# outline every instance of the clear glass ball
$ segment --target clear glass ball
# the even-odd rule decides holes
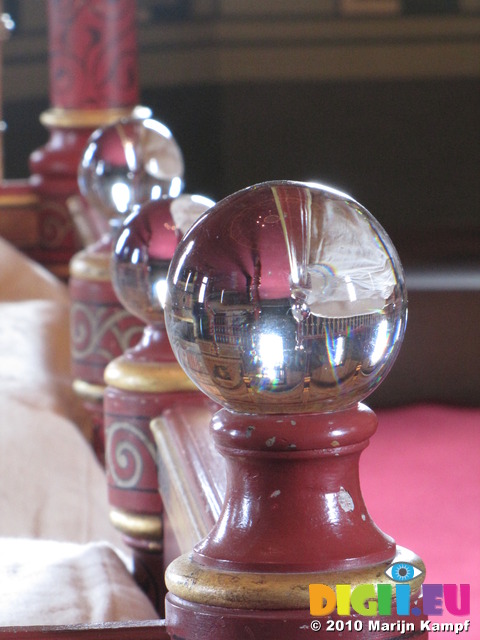
[[[364,399],[378,386],[393,364],[404,335],[407,312],[407,300],[403,270],[394,246],[383,228],[367,210],[349,196],[319,184],[279,181],[259,184],[233,194],[220,202],[198,221],[182,239],[170,266],[165,313],[165,321],[172,348],[181,365],[200,389],[217,402],[234,411],[249,413],[321,412],[347,408]]]
[[[185,194],[175,198],[164,198],[144,204],[124,221],[115,242],[112,257],[112,283],[117,296],[126,309],[148,325],[163,325],[167,274],[171,259],[178,244],[184,233],[214,202],[205,197]]]
[[[89,203],[109,219],[125,217],[141,204],[167,196],[174,197],[181,193],[183,182],[184,164],[181,150],[167,127],[158,121],[149,118],[143,119],[132,117],[117,122],[96,130],[88,141],[78,169],[78,182],[80,191]]]

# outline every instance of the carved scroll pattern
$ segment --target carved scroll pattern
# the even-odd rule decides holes
[[[109,483],[121,489],[137,490],[157,494],[156,451],[153,438],[147,435],[148,425],[148,419],[145,425],[136,425],[126,420],[117,420],[108,425],[106,429],[106,466]]]
[[[137,50],[135,27],[135,3],[131,0],[49,0],[50,51],[51,97],[54,106],[65,108],[103,108],[133,105],[137,103],[138,95]]]
[[[56,202],[52,200],[43,200],[40,212],[39,220],[40,228],[40,244],[43,249],[56,249],[65,247],[67,236],[70,244],[73,244],[73,225],[67,208],[64,202]]]
[[[99,304],[91,305],[79,301],[72,303],[71,314],[71,335],[72,355],[74,362],[83,363],[94,362],[98,365],[102,363],[106,366],[110,361],[138,342],[142,334],[144,325],[120,305],[105,305]]]

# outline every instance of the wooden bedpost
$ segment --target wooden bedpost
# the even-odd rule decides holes
[[[104,414],[103,401],[105,388],[104,377],[105,367],[125,350],[136,343],[142,334],[144,324],[121,305],[113,289],[110,272],[110,266],[112,247],[112,237],[107,234],[99,241],[80,251],[72,259],[70,265],[69,294],[71,301],[71,356],[74,391],[81,400],[89,417],[90,440],[100,462],[104,464]]]
[[[30,159],[31,183],[39,200],[38,223],[39,238],[32,257],[63,277],[69,276],[72,305],[71,327],[72,369],[75,390],[83,402],[91,419],[92,438],[99,457],[103,457],[101,430],[103,422],[103,372],[106,365],[137,339],[142,329],[137,320],[125,312],[114,295],[110,280],[109,267],[111,244],[108,234],[102,235],[108,225],[98,210],[85,204],[78,195],[78,168],[89,137],[97,129],[137,112],[139,99],[135,16],[136,2],[128,0],[48,0],[50,108],[41,115],[41,121],[50,133],[50,139],[43,147],[33,152]],[[87,225],[92,240],[99,241],[80,251],[82,244],[75,227]],[[73,221],[74,217],[80,222],[76,226]]]
[[[133,554],[133,573],[136,581],[148,596],[160,614],[164,615],[164,602],[166,591],[164,577],[165,570],[163,537],[164,533],[162,502],[158,490],[158,478],[155,443],[150,430],[150,421],[166,409],[176,405],[195,404],[199,394],[172,356],[164,330],[147,326],[139,344],[111,362],[107,367],[105,373],[106,388],[104,398],[105,459],[111,522],[122,535]]]
[[[356,631],[355,638],[371,638],[370,621],[389,625],[394,634],[382,633],[385,638],[398,638],[399,620],[418,634],[419,616],[414,613],[398,618],[393,595],[390,615],[383,609],[381,617],[363,613],[315,614],[316,603],[309,592],[309,585],[324,585],[333,590],[339,585],[378,585],[391,590],[392,581],[385,572],[395,563],[405,563],[417,567],[419,576],[408,583],[413,594],[411,608],[422,606],[419,592],[425,567],[418,556],[396,545],[392,539],[380,532],[371,519],[362,497],[358,477],[358,463],[361,452],[376,429],[376,416],[362,404],[351,410],[330,415],[304,414],[246,416],[223,410],[214,415],[211,428],[216,445],[226,459],[227,487],[223,509],[213,530],[194,549],[171,563],[165,575],[168,589],[166,615],[169,632],[179,637],[198,640],[235,638],[249,628],[250,637],[275,640],[294,640],[304,638],[330,638],[335,631]],[[415,637],[412,632],[403,637]]]
[[[124,116],[130,115],[138,102],[138,83],[135,17],[135,2],[131,0],[88,0],[80,3],[73,0],[48,0],[49,85],[51,106],[39,118],[50,134],[49,141],[30,155],[31,184],[40,201],[39,220],[39,241],[32,257],[65,278],[68,274],[68,264],[71,257],[81,246],[75,232],[67,205],[67,198],[78,193],[77,178],[78,165],[88,137],[97,128]]]
[[[79,184],[83,198],[89,208],[97,211],[97,218],[103,217],[107,230],[99,240],[75,254],[70,263],[71,326],[72,365],[75,391],[81,398],[91,417],[94,445],[100,459],[104,458],[103,417],[104,370],[108,363],[136,344],[142,335],[144,323],[134,311],[126,309],[118,299],[112,284],[111,271],[112,251],[117,234],[121,232],[122,220],[143,204],[178,195],[183,185],[183,159],[182,154],[169,129],[161,123],[149,117],[135,117],[124,118],[96,130],[89,139],[79,167]]]
[[[168,266],[182,232],[180,217],[188,225],[214,202],[197,196],[183,195],[176,198],[165,198],[143,205],[137,213],[126,220],[114,246],[112,265],[112,279],[117,296],[129,312],[136,315],[146,326],[138,343],[108,365],[105,371],[104,418],[105,454],[111,521],[122,534],[133,551],[135,579],[148,595],[159,612],[163,614],[166,589],[164,581],[163,510],[159,494],[156,449],[149,422],[174,405],[195,405],[201,395],[173,356],[164,323],[162,292],[165,288]]]
[[[370,213],[348,196],[319,185],[277,181],[255,185],[221,201],[181,241],[170,267],[165,315],[169,338],[178,360],[202,390],[224,407],[213,418],[210,429],[217,449],[225,459],[227,478],[223,508],[212,530],[189,552],[172,561],[167,570],[166,620],[170,635],[188,640],[228,640],[238,638],[289,640],[338,637],[354,632],[358,638],[381,637],[427,638],[420,628],[423,620],[421,590],[425,568],[420,558],[380,531],[370,518],[360,490],[358,467],[360,454],[376,431],[376,415],[359,401],[379,384],[394,360],[405,330],[406,296],[402,269],[393,245]]]
[[[124,219],[143,204],[160,200],[166,202],[181,192],[184,167],[182,153],[168,128],[151,117],[134,117],[119,120],[95,131],[90,138],[78,171],[82,195],[90,208],[102,214],[108,229],[100,239],[75,255],[70,262],[71,325],[71,339],[74,387],[92,417],[93,439],[100,460],[104,458],[103,425],[103,395],[105,387],[104,377],[105,367],[126,350],[139,342],[145,324],[138,316],[136,308],[127,309],[119,300],[112,283],[111,270],[112,251]]]

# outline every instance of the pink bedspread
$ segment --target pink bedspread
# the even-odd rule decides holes
[[[396,539],[397,543],[413,550],[421,556],[427,567],[426,583],[469,583],[471,587],[471,613],[465,617],[458,617],[445,613],[435,621],[458,622],[467,618],[471,620],[471,629],[468,634],[440,633],[439,638],[467,636],[470,640],[480,640],[480,408],[473,409],[430,405],[416,406],[377,411],[379,428],[361,459],[361,476],[363,493],[370,514],[380,528]]]

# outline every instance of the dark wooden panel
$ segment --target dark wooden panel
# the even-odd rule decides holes
[[[480,199],[478,172],[480,164],[478,121],[480,110],[480,90],[476,78],[418,81],[242,84],[165,89],[145,93],[144,98],[173,130],[185,152],[187,168],[187,188],[200,190],[217,199],[255,182],[279,178],[320,180],[347,191],[367,206],[392,234],[403,240],[405,230],[432,228],[467,229],[478,226]]]

